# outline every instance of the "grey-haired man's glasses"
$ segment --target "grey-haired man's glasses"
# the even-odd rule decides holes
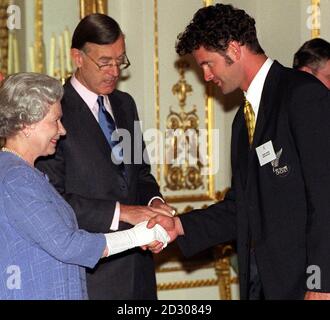
[[[80,51],[85,55],[98,67],[100,71],[108,71],[115,67],[117,67],[121,70],[123,70],[129,67],[130,66],[130,62],[128,58],[125,53],[120,57],[116,59],[112,59],[115,61],[109,63],[100,65],[91,57],[85,52],[84,51]]]

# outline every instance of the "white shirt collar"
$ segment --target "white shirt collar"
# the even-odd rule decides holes
[[[71,83],[73,87],[81,97],[91,110],[93,109],[95,104],[97,101],[98,95],[91,91],[82,84],[79,81],[75,76],[74,74],[71,79]]]
[[[97,101],[98,97],[98,95],[91,91],[82,84],[81,84],[74,74],[71,79],[71,84],[90,109],[97,121],[98,121],[98,114],[99,106]],[[109,99],[107,95],[104,96],[104,104],[106,109],[111,115],[113,118],[113,114],[111,105]]]
[[[246,99],[251,103],[253,110],[255,114],[255,118],[257,119],[262,93],[265,81],[269,71],[274,61],[270,58],[268,58],[262,66],[254,78],[249,87],[247,91],[248,92],[244,92]]]

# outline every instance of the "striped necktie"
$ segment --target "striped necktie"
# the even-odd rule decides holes
[[[256,123],[255,119],[255,115],[252,106],[249,101],[245,99],[244,112],[245,119],[248,131],[248,135],[250,147],[252,145],[255,128],[255,123]]]
[[[115,121],[114,120],[110,114],[106,109],[104,103],[104,98],[103,96],[99,96],[97,100],[97,101],[99,105],[99,113],[98,111],[99,124],[111,148],[113,159],[115,164],[119,164],[117,165],[123,164],[123,150],[119,139],[115,139],[116,129]]]

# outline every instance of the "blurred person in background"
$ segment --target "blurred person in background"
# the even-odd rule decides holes
[[[325,40],[321,38],[316,38],[305,42],[299,50],[295,53],[294,57],[293,68],[299,70],[307,72],[313,75],[317,78],[330,90],[330,43]]]

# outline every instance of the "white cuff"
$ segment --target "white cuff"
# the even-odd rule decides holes
[[[117,231],[119,228],[120,212],[120,203],[118,202],[116,202],[116,205],[114,214],[112,222],[110,229],[112,231]]]
[[[153,200],[158,199],[164,203],[165,203],[164,199],[163,199],[160,197],[156,196],[154,197],[149,201],[148,206],[152,206],[151,205],[153,201]]]

